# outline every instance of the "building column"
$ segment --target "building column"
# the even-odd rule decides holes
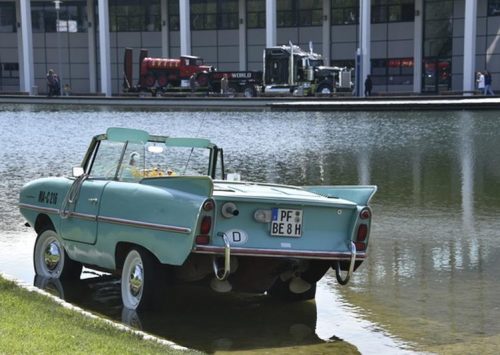
[[[370,59],[371,43],[371,0],[360,0],[360,18],[359,22],[360,24],[359,28],[360,48],[360,65],[359,78],[357,79],[359,96],[364,97],[364,81],[371,71]]]
[[[323,0],[323,18],[322,33],[323,55],[325,65],[330,65],[331,57],[331,5],[330,7],[331,1],[329,0]]]
[[[170,45],[169,40],[169,26],[168,7],[167,0],[160,0],[161,22],[161,38],[162,56],[165,58],[169,58],[169,49]]]
[[[18,14],[18,43],[20,43],[18,51],[20,71],[20,91],[29,93],[31,95],[35,94],[33,87],[35,82],[34,77],[33,49],[32,40],[32,30],[31,11],[30,0],[18,0],[16,5]]]
[[[277,42],[277,15],[276,0],[266,0],[266,47],[276,46]]]
[[[414,72],[413,77],[413,93],[421,93],[422,89],[422,76],[423,54],[423,0],[415,0],[415,6],[414,29],[414,59],[413,68]]]
[[[109,11],[108,0],[98,0],[99,24],[99,43],[100,65],[101,92],[107,96],[112,96],[111,75],[110,40],[109,23]]]
[[[190,17],[190,0],[179,0],[179,10],[180,32],[180,55],[191,55],[191,40]]]
[[[239,59],[239,71],[247,71],[247,47],[246,24],[246,0],[239,0]]]
[[[465,9],[464,32],[464,48],[463,87],[464,95],[471,95],[475,88],[475,68],[476,46],[476,28],[477,0],[465,0]]]
[[[88,36],[88,42],[89,80],[89,93],[97,93],[97,61],[96,52],[95,29],[96,22],[95,11],[95,0],[87,0],[87,14],[88,24],[87,28]]]

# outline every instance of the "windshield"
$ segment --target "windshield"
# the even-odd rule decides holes
[[[310,61],[310,66],[313,67],[317,67],[322,66],[324,65],[323,60],[311,60],[310,58],[309,63]]]
[[[144,178],[153,177],[176,176],[184,176],[182,175],[195,176],[210,175],[210,159],[211,149],[208,148],[167,146],[164,142],[147,142],[147,144],[131,142],[121,142],[102,140],[94,154],[92,163],[89,174],[89,178],[104,179],[109,179],[123,181],[138,181]]]

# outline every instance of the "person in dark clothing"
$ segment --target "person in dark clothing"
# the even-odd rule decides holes
[[[484,95],[490,95],[494,96],[495,95],[491,87],[492,82],[492,78],[490,73],[487,70],[484,75],[484,84],[485,82],[484,91]]]
[[[371,96],[372,90],[372,83],[371,76],[369,75],[367,75],[366,79],[364,84],[365,88],[364,92],[365,96]]]
[[[58,96],[61,94],[61,90],[59,78],[57,74],[51,69],[50,69],[47,74],[48,95],[49,96],[54,96],[54,95]]]

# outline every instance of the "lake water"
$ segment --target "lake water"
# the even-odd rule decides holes
[[[377,184],[379,189],[372,202],[374,214],[368,259],[356,273],[348,286],[339,286],[329,274],[319,283],[316,301],[292,305],[276,305],[261,297],[200,295],[199,290],[180,289],[177,306],[161,315],[139,316],[122,312],[116,281],[104,277],[84,280],[78,285],[50,285],[70,301],[102,314],[136,325],[149,332],[202,351],[217,352],[240,350],[282,353],[401,353],[408,351],[447,353],[496,353],[500,344],[500,217],[500,111],[474,112],[296,112],[158,112],[16,106],[2,106],[0,110],[0,197],[0,271],[33,284],[32,253],[34,233],[26,228],[16,206],[19,189],[26,182],[41,176],[68,174],[81,161],[92,136],[104,132],[110,125],[144,129],[154,134],[205,137],[224,148],[226,166],[241,173],[243,179],[300,185],[333,184]]]

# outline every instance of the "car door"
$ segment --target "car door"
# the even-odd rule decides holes
[[[97,236],[97,219],[102,193],[109,180],[85,179],[81,185],[76,198],[72,205],[68,207],[68,211],[61,221],[61,232],[63,239],[89,244],[95,244]]]

